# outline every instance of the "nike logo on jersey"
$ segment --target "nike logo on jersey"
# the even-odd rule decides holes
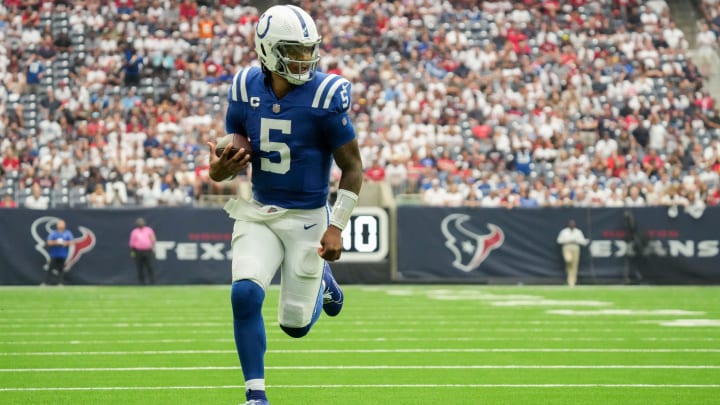
[[[303,226],[305,230],[307,230],[317,225],[316,222],[315,224],[305,225]]]

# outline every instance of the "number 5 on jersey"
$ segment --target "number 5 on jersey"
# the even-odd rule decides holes
[[[279,130],[282,134],[291,135],[291,121],[282,119],[261,118],[260,139],[260,150],[266,152],[278,152],[280,159],[277,163],[265,157],[261,158],[261,170],[278,174],[286,174],[290,169],[291,156],[290,149],[286,143],[280,142],[274,142],[270,140],[270,130]]]

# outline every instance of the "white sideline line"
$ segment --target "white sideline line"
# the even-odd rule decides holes
[[[282,389],[307,389],[348,388],[720,388],[720,384],[354,384],[336,384],[334,385],[268,385],[267,388]],[[126,386],[104,387],[18,387],[0,388],[0,392],[45,391],[133,391],[156,390],[206,390],[229,389],[245,389],[245,385],[224,385],[222,386],[154,386],[136,387]]]
[[[213,322],[119,322],[51,323],[24,323],[0,324],[0,330],[6,329],[10,330],[25,329],[84,329],[107,328],[145,328],[154,327],[158,328],[193,327],[213,327],[224,328],[231,324],[231,321]],[[636,322],[628,319],[619,320],[611,319],[609,320],[583,320],[579,321],[573,320],[516,320],[494,320],[492,324],[505,325],[576,325],[580,324],[587,325],[616,325],[623,322],[630,323]],[[342,327],[384,325],[403,325],[420,326],[427,325],[428,320],[410,321],[406,320],[398,321],[389,320],[383,321],[363,321],[333,322],[333,326]],[[432,321],[433,326],[477,325],[478,319],[466,319],[455,321]],[[269,327],[275,326],[276,322],[266,322],[264,326]],[[662,322],[660,320],[649,320],[644,322],[653,323]]]
[[[572,338],[552,337],[548,338],[520,337],[439,337],[435,338],[423,337],[414,338],[410,337],[389,338],[379,337],[377,338],[312,338],[316,342],[420,342],[436,341],[441,342],[505,341],[595,341],[599,342],[618,341],[624,341],[629,340],[621,337],[613,338],[595,338],[591,337],[585,338]],[[150,343],[234,343],[234,338],[219,338],[217,339],[146,339],[72,340],[66,341],[50,340],[24,341],[0,341],[0,345],[72,345],[95,344],[127,344]],[[683,340],[704,341],[714,341],[720,339],[710,338],[688,338]],[[273,339],[268,337],[267,342],[287,342],[286,338]],[[660,340],[674,340],[661,338],[652,338],[653,341]]]
[[[422,316],[389,315],[376,314],[370,317],[362,314],[354,314],[355,321],[367,322],[384,321],[390,321],[401,319],[404,321],[416,321],[439,320],[443,321],[462,320],[467,320],[470,316],[476,320],[503,320],[507,319],[506,315],[501,315],[492,313],[488,314],[480,314],[474,313],[471,315],[455,315],[451,316],[427,314]],[[59,320],[57,316],[32,316],[30,319],[27,315],[23,314],[16,317],[10,317],[8,312],[3,309],[4,318],[0,320],[0,324],[12,324],[20,322],[27,324],[55,323]],[[136,315],[141,313],[138,311],[127,310],[114,319],[108,316],[90,316],[86,313],[82,313],[82,320],[87,323],[102,322],[135,322]],[[232,315],[222,316],[218,316],[216,311],[201,312],[197,311],[190,319],[200,319],[205,322],[225,322],[232,321]],[[159,311],[145,312],[148,314],[155,314],[165,322],[181,322],[189,318],[173,316],[170,312],[163,312]],[[264,311],[263,314],[274,318],[278,315],[274,312]],[[41,315],[47,315],[47,310],[44,310]]]
[[[266,366],[266,370],[436,370],[457,369],[461,370],[480,369],[601,369],[720,369],[720,365],[374,365],[370,366],[360,365],[341,366]],[[194,366],[190,367],[112,367],[90,368],[14,368],[0,369],[0,373],[11,372],[121,372],[148,371],[210,371],[239,370],[239,366]]]
[[[550,327],[548,328],[442,328],[443,333],[546,333],[616,333],[627,332],[628,327],[608,328],[564,328]],[[65,336],[69,334],[78,335],[134,335],[167,334],[169,329],[133,330],[120,329],[118,330],[78,331],[14,331],[2,332],[2,336]],[[353,333],[357,334],[364,333],[371,333],[376,334],[380,333],[417,334],[438,333],[438,329],[433,325],[426,328],[363,328],[353,329]],[[209,330],[197,329],[188,331],[184,329],[182,334],[225,335],[232,329],[224,328],[216,330]],[[284,334],[275,324],[267,330],[268,335],[279,334]],[[312,330],[315,335],[335,333],[329,329]],[[700,328],[691,330],[683,330],[684,333],[708,333]]]
[[[691,338],[683,337],[654,337],[631,339],[633,338],[613,337],[602,338],[590,337],[578,337],[574,338],[554,337],[478,337],[416,337],[399,337],[387,338],[383,337],[371,338],[312,338],[316,342],[414,342],[421,341],[425,342],[432,341],[444,342],[507,341],[539,342],[552,341],[578,341],[601,342],[616,341],[620,342],[637,340],[642,341],[680,341],[707,342],[720,341],[720,338],[706,337]],[[65,341],[61,340],[11,341],[0,341],[0,345],[73,345],[106,344],[173,343],[231,343],[235,340],[231,338],[223,338],[211,339],[118,339],[96,340],[71,340]],[[287,342],[287,338],[268,338],[267,342]]]
[[[268,350],[268,354],[316,354],[339,353],[460,353],[720,353],[720,349],[668,349],[664,348],[642,349],[612,348],[608,349],[596,348],[493,348],[437,349],[424,348],[426,349],[306,349],[282,349]],[[104,355],[155,355],[178,354],[231,354],[237,352],[234,350],[153,350],[149,351],[76,351],[54,352],[2,352],[0,356],[81,356]]]

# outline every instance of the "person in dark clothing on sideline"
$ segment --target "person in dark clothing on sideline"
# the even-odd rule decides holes
[[[42,285],[50,284],[50,278],[55,274],[58,278],[58,285],[63,285],[65,263],[69,253],[69,248],[72,244],[74,238],[71,232],[67,230],[65,221],[59,220],[56,225],[56,230],[50,233],[47,239],[48,251],[50,258],[49,266],[45,275],[44,281]]]

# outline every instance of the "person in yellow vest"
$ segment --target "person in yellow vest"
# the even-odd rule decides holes
[[[561,230],[557,238],[557,243],[561,245],[567,278],[567,284],[573,288],[576,284],[580,258],[580,245],[585,246],[590,242],[585,237],[582,231],[576,227],[575,220],[569,219],[568,226]]]

